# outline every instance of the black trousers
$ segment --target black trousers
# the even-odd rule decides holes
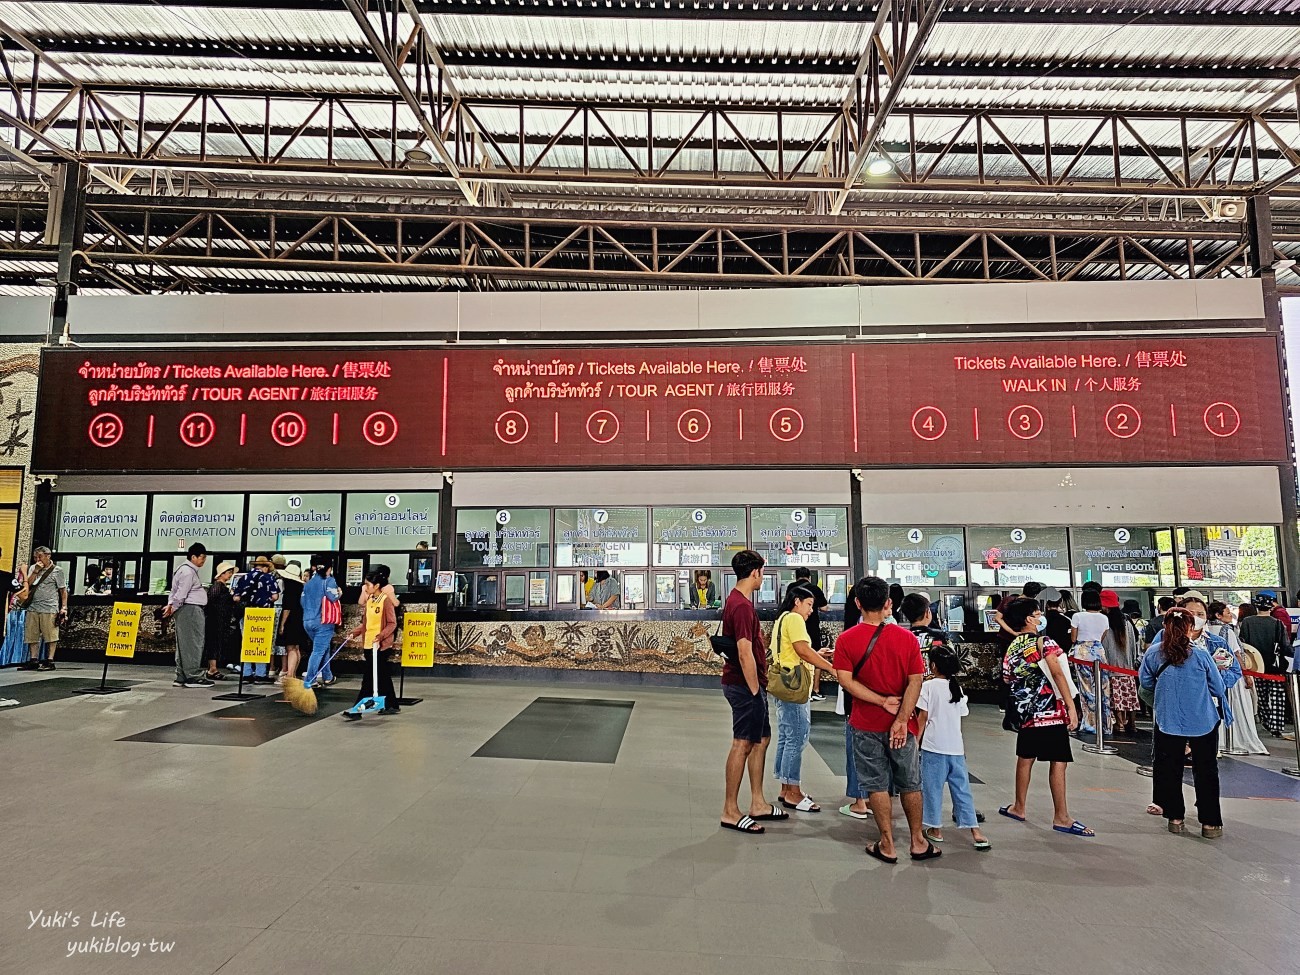
[[[379,651],[378,674],[379,694],[385,697],[385,707],[398,708],[398,699],[392,677],[392,658],[395,648]],[[357,698],[358,702],[365,698],[375,694],[372,685],[372,670],[371,655],[373,651],[366,649],[364,653],[365,666],[363,672],[363,681]]]
[[[1155,803],[1161,806],[1167,820],[1181,820],[1185,819],[1185,802],[1183,794],[1183,776],[1185,749],[1190,745],[1192,761],[1197,817],[1202,826],[1222,826],[1219,778],[1217,760],[1219,725],[1206,735],[1191,737],[1166,734],[1157,728],[1154,733],[1153,793]]]

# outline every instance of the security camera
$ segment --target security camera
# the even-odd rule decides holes
[[[449,471],[444,471],[440,473],[442,477],[446,483],[454,483],[454,473]]]

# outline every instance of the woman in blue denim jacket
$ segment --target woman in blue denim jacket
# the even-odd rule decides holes
[[[1220,708],[1228,725],[1233,721],[1226,702],[1225,677],[1231,668],[1221,671],[1215,657],[1230,652],[1225,641],[1204,632],[1205,621],[1203,600],[1192,605],[1174,608],[1166,614],[1164,629],[1142,660],[1138,677],[1142,687],[1155,693],[1155,713],[1153,779],[1154,804],[1161,808],[1170,832],[1181,833],[1185,831],[1185,807],[1182,784],[1185,754],[1190,750],[1198,815],[1204,838],[1218,838],[1223,830],[1217,761]],[[1242,677],[1236,661],[1234,682]]]

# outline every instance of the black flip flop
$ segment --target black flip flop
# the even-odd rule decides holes
[[[758,825],[752,817],[745,815],[735,824],[719,821],[722,828],[751,835],[760,835],[765,832],[765,828]]]
[[[881,853],[879,849],[879,843],[874,844],[870,844],[865,847],[865,852],[870,856],[884,863],[891,865],[895,865],[899,862],[897,857],[888,857]]]
[[[787,820],[790,818],[788,813],[778,809],[775,805],[770,805],[771,811],[769,814],[758,815],[751,818],[755,821],[778,821]]]
[[[921,861],[939,858],[942,856],[942,851],[938,849],[931,843],[927,842],[927,850],[921,854],[911,853],[910,856],[913,861]]]

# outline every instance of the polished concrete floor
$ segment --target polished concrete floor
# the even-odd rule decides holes
[[[992,708],[977,707],[967,726],[967,749],[993,852],[977,854],[952,831],[940,861],[887,867],[862,854],[875,828],[835,814],[844,780],[810,747],[805,757],[805,787],[828,807],[754,838],[718,831],[722,763],[729,736],[728,712],[718,692],[457,681],[406,685],[425,700],[398,717],[348,722],[334,714],[253,747],[119,740],[228,706],[205,691],[174,689],[162,670],[123,666],[117,676],[150,680],[116,696],[56,698],[0,714],[0,973],[326,974],[609,975],[786,972],[802,975],[967,972],[1079,975],[1119,973],[1293,973],[1300,953],[1300,806],[1291,798],[1225,800],[1226,836],[1218,842],[1168,834],[1144,809],[1151,785],[1124,759],[1080,755],[1069,777],[1072,813],[1100,833],[1086,840],[1051,833],[1045,775],[1033,785],[1030,824],[1018,825],[995,814],[1009,798],[1013,746]],[[473,756],[538,697],[635,701],[614,763]],[[0,672],[0,696],[22,700],[26,674]],[[41,912],[78,915],[78,927],[45,928],[30,919]],[[1261,768],[1288,765],[1290,742],[1280,742]],[[57,678],[99,677],[97,670],[66,665]],[[85,952],[139,942],[139,955]],[[116,911],[122,926],[91,927]],[[1283,795],[1293,781],[1270,775]]]

